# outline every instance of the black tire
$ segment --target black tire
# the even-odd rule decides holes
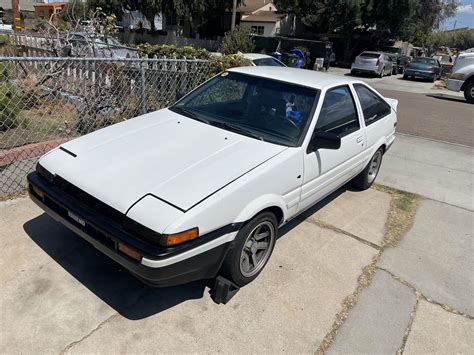
[[[350,74],[351,72],[351,76],[352,74],[353,76],[357,75],[357,71],[355,70],[351,70]]]
[[[249,283],[255,279],[265,267],[272,254],[278,234],[278,225],[277,220],[274,214],[270,212],[263,212],[253,218],[241,228],[231,245],[219,273],[236,284],[241,287]],[[269,246],[261,257],[256,263],[257,267],[253,274],[249,275],[245,275],[241,264],[245,258],[244,256],[244,248],[249,251],[254,247],[249,247],[249,243],[252,243],[252,234],[261,226],[268,229],[273,228],[273,236],[270,230]],[[249,267],[251,258],[247,256],[247,260]]]
[[[361,190],[365,190],[369,188],[374,182],[379,172],[382,161],[383,151],[382,147],[376,151],[363,171],[352,180],[352,184]],[[378,159],[378,164],[375,173],[371,169],[376,158]]]
[[[464,96],[467,102],[471,104],[474,104],[474,81],[470,81],[472,82],[467,83],[464,89]]]
[[[436,74],[435,74],[430,78],[430,82],[434,83],[436,80]]]
[[[379,75],[378,74],[379,78],[383,78],[385,73],[385,67],[383,67]]]
[[[409,78],[409,76],[404,74],[403,77],[404,80],[408,80]]]

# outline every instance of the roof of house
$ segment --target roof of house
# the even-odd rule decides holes
[[[363,83],[359,80],[310,70],[286,67],[266,66],[249,66],[247,67],[241,67],[228,69],[228,71],[234,72],[281,81],[317,89],[324,89],[330,87],[349,84],[350,83]]]
[[[258,11],[257,13],[249,15],[244,15],[241,20],[241,22],[278,22],[287,15],[283,14],[280,14],[273,11]]]
[[[264,6],[268,4],[273,3],[271,0],[243,0],[243,1],[239,7],[238,5],[237,12],[246,13],[252,13],[256,11]]]
[[[34,4],[34,7],[49,7],[53,6],[56,7],[60,7],[66,5],[66,3],[64,2],[50,2],[48,3],[38,3]]]
[[[33,0],[21,0],[19,1],[20,7],[20,11],[34,11],[34,7],[35,1]],[[12,8],[12,1],[10,0],[0,0],[0,7],[1,7],[5,10],[11,10]]]

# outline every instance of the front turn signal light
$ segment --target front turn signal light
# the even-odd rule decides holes
[[[125,255],[126,255],[131,258],[136,260],[139,261],[141,260],[141,254],[137,251],[127,245],[120,242],[118,244],[118,250]]]
[[[160,244],[164,246],[174,246],[195,239],[199,236],[199,232],[197,227],[186,231],[174,234],[166,235],[162,235],[160,239]]]
[[[43,200],[44,198],[44,192],[34,185],[29,185],[31,186],[31,190],[33,191],[35,195]]]

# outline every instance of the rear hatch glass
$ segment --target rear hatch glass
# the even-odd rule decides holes
[[[360,54],[360,57],[365,58],[379,58],[380,54],[375,53],[371,53],[363,52],[364,53]]]

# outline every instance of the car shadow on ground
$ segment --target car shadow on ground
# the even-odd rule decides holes
[[[44,213],[43,214],[25,223],[23,227],[25,231],[34,242],[65,270],[103,301],[127,319],[134,320],[146,318],[173,307],[188,300],[211,297],[205,293],[206,288],[212,284],[214,280],[204,280],[178,286],[163,288],[153,288],[142,283],[116,262],[101,253],[87,242]],[[279,238],[283,237],[307,218],[348,190],[353,190],[348,186],[344,186],[288,223],[279,230]]]
[[[117,263],[98,251],[90,244],[54,220],[45,213],[23,224],[24,230],[36,244],[69,273],[98,297],[123,316],[131,320],[142,319],[161,312],[188,300],[203,298],[206,286],[206,281],[193,282],[185,285],[165,288],[153,288],[142,283]]]

